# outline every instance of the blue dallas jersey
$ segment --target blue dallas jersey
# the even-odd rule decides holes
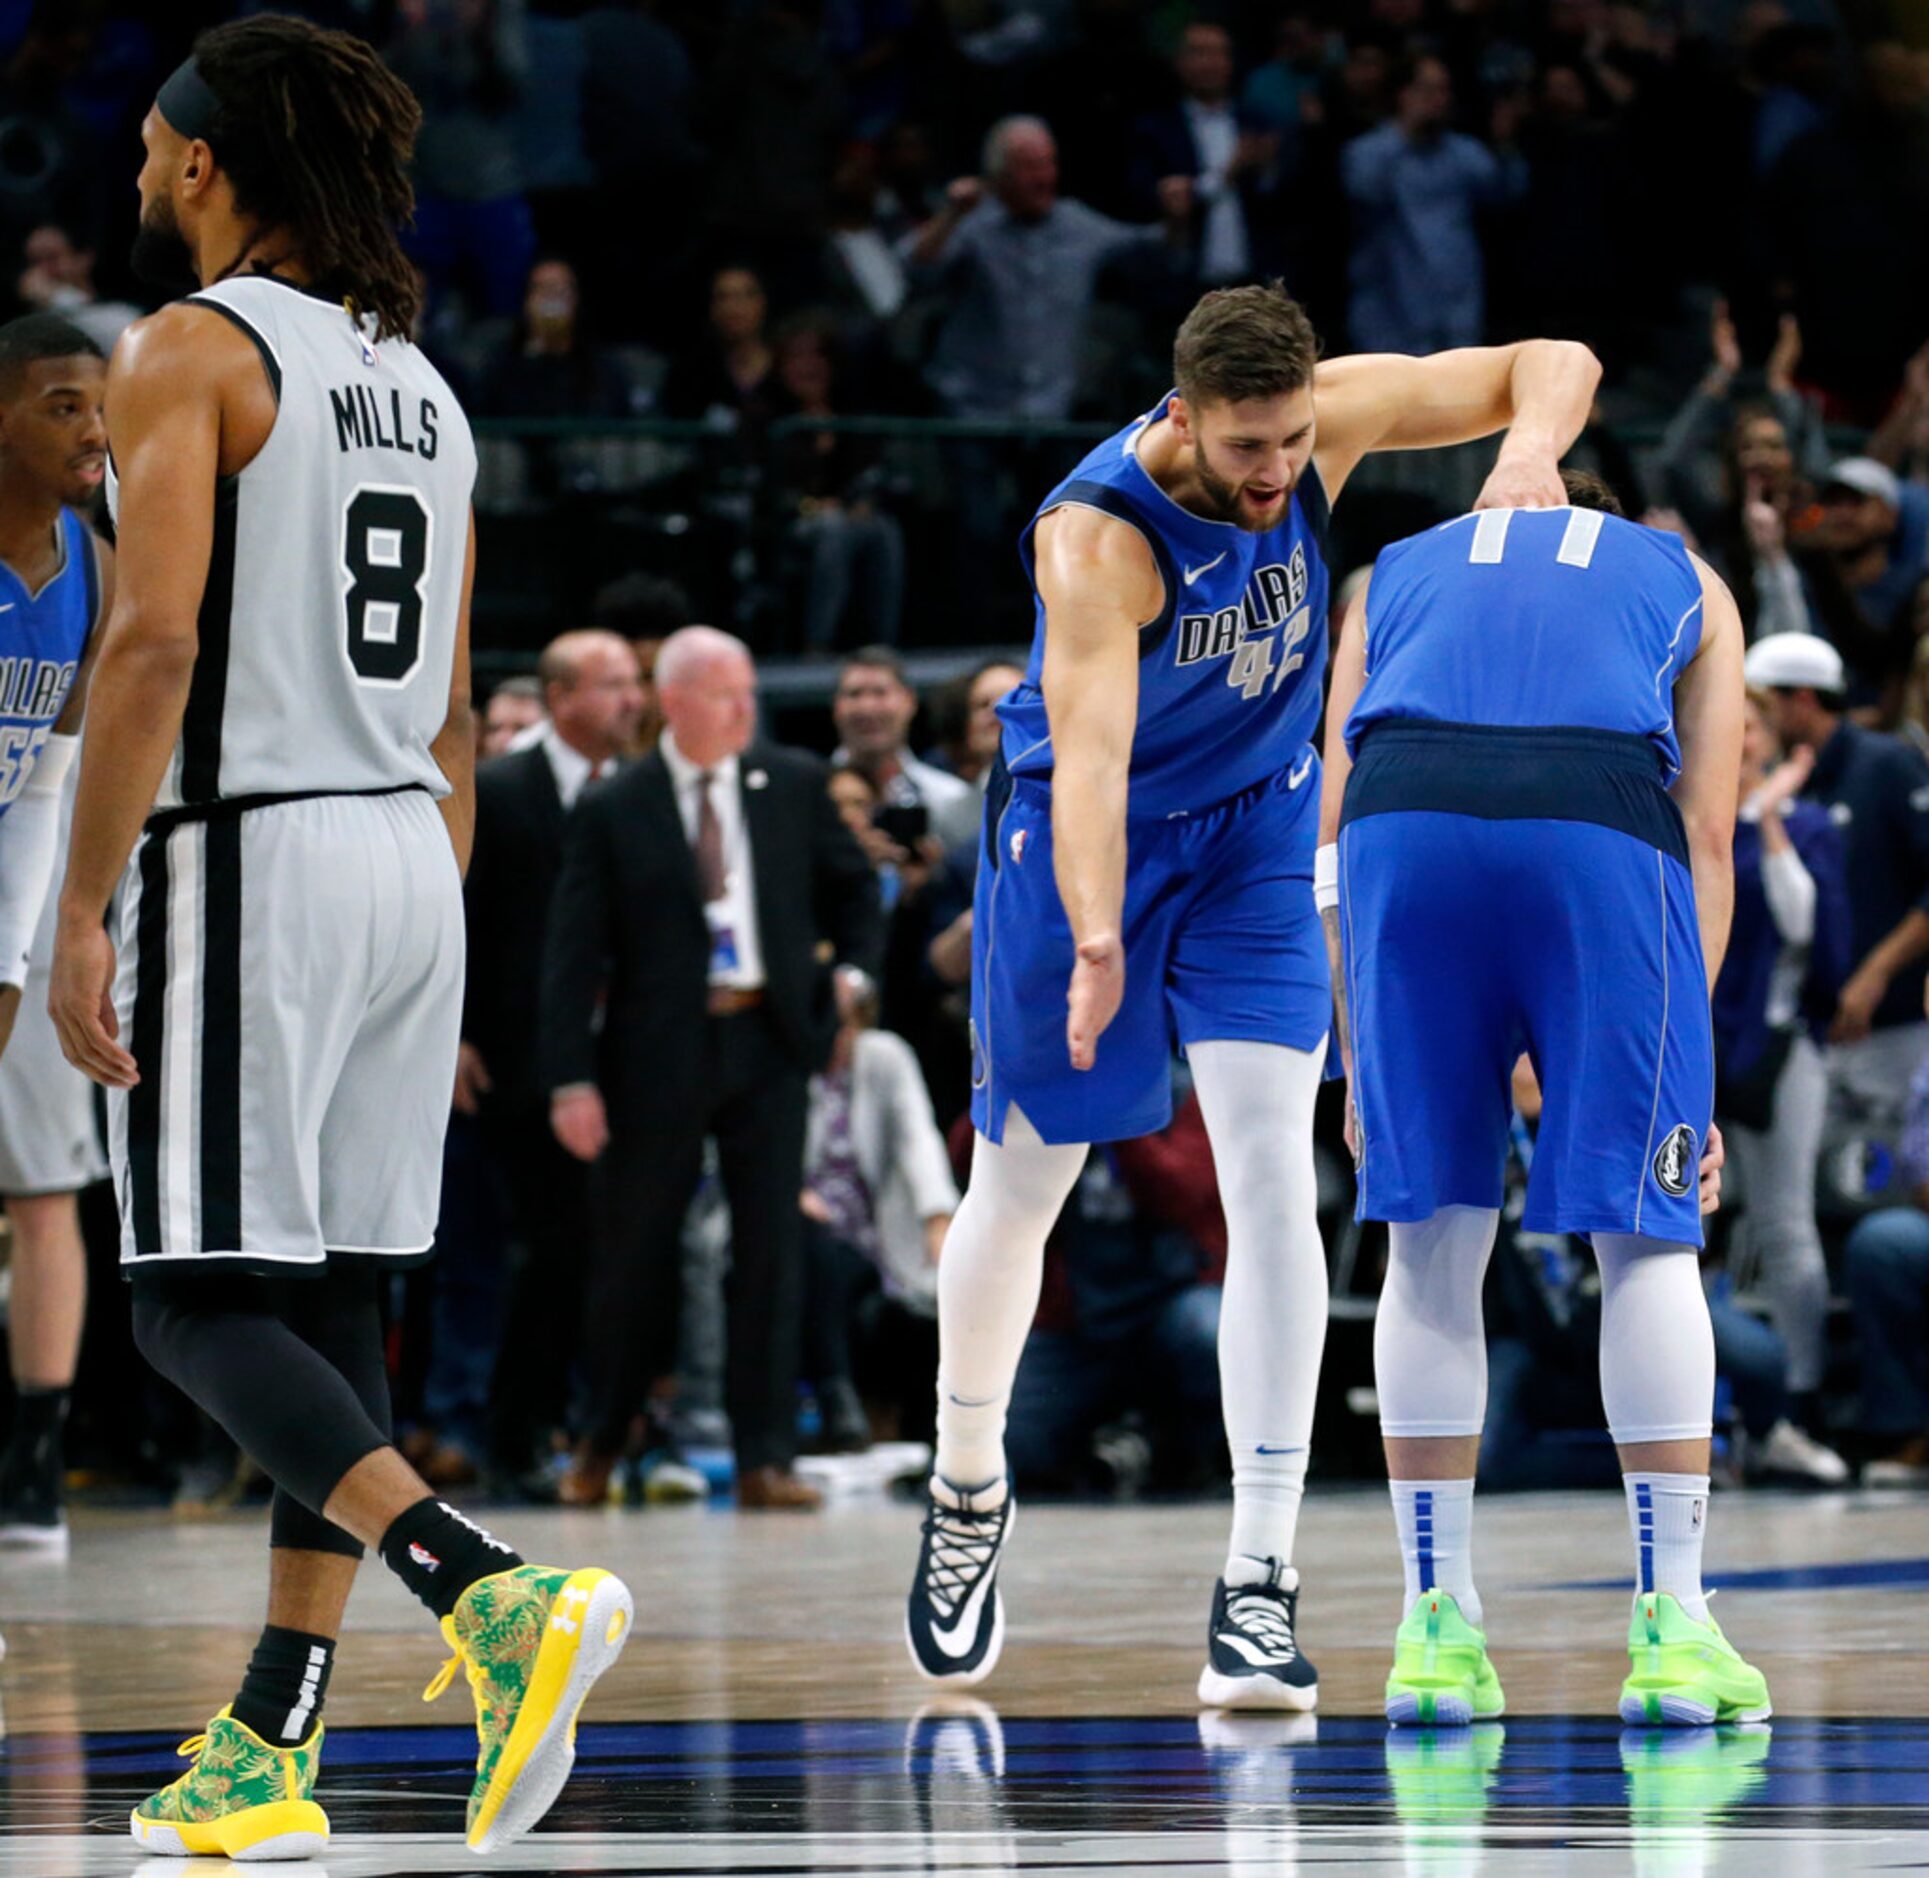
[[[58,721],[74,682],[99,608],[99,571],[93,534],[81,517],[63,509],[59,520],[64,556],[60,569],[37,593],[30,591],[11,568],[0,562],[0,816],[4,816],[24,786],[38,753]]]
[[[1367,678],[1346,727],[1347,746],[1356,756],[1362,731],[1384,718],[1517,728],[1579,727],[1640,735],[1656,746],[1665,782],[1680,769],[1671,689],[1700,646],[1702,592],[1698,576],[1679,537],[1594,511],[1562,508],[1546,510],[1495,510],[1462,517],[1387,547],[1375,563],[1367,603]]]
[[[1258,534],[1192,514],[1170,499],[1141,464],[1136,446],[1152,425],[1163,420],[1167,399],[1093,451],[1044,500],[1020,542],[1021,555],[1037,596],[1033,536],[1038,520],[1061,506],[1096,507],[1135,526],[1149,543],[1164,581],[1165,603],[1160,615],[1143,629],[1137,725],[1130,768],[1128,814],[1135,819],[1199,812],[1295,764],[1314,731],[1320,712],[1327,643],[1328,579],[1324,556],[1328,503],[1316,469],[1308,463],[1278,527]],[[1045,641],[1045,608],[1037,599],[1034,642],[1025,680],[1000,705],[1005,763],[1017,780],[1048,781],[1054,760],[1040,683]]]

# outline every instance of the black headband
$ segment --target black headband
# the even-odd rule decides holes
[[[156,108],[169,126],[185,139],[210,141],[220,108],[218,99],[201,74],[194,58],[190,55],[162,85],[156,97]]]

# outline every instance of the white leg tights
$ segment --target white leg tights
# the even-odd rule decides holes
[[[1001,1146],[977,1137],[969,1185],[949,1228],[939,1265],[940,1348],[935,1473],[957,1487],[972,1488],[995,1481],[1005,1474],[1003,1436],[1011,1389],[1038,1302],[1046,1240],[1084,1165],[1088,1150],[1083,1144],[1047,1145],[1015,1106],[1009,1112]]]
[[[1219,1334],[1220,1385],[1233,1470],[1234,1512],[1228,1571],[1242,1558],[1291,1561],[1305,1474],[1327,1320],[1329,1281],[1317,1220],[1312,1125],[1324,1054],[1257,1042],[1222,1040],[1191,1045],[1188,1054],[1212,1149],[1230,1239]]]

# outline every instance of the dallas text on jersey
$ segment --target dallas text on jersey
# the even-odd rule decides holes
[[[437,407],[432,399],[420,398],[413,435],[405,419],[400,388],[390,388],[386,410],[380,394],[361,384],[329,389],[339,449],[345,454],[352,449],[379,448],[420,455],[424,461],[434,460],[438,449]]]
[[[1303,544],[1295,544],[1288,564],[1271,563],[1255,570],[1240,603],[1214,611],[1180,615],[1173,663],[1181,667],[1230,656],[1240,645],[1286,620],[1278,650],[1283,663],[1276,673],[1274,683],[1303,662],[1303,656],[1290,656],[1311,629],[1310,612],[1303,608],[1309,578]]]

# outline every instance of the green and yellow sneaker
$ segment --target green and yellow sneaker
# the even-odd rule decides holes
[[[1622,1689],[1618,1713],[1628,1726],[1701,1726],[1765,1720],[1773,1713],[1764,1676],[1741,1658],[1711,1617],[1703,1624],[1690,1619],[1672,1594],[1641,1592],[1635,1594],[1628,1636],[1632,1670]]]
[[[326,1848],[330,1832],[324,1811],[312,1798],[325,1728],[318,1722],[307,1741],[290,1749],[266,1743],[224,1709],[208,1725],[206,1732],[182,1743],[178,1753],[195,1763],[184,1775],[137,1806],[129,1819],[133,1838],[148,1853],[177,1856],[212,1855],[243,1862],[314,1858]]]
[[[476,1703],[479,1754],[467,1815],[467,1844],[477,1852],[492,1852],[513,1842],[536,1825],[556,1799],[573,1765],[575,1728],[581,1704],[597,1678],[615,1661],[628,1637],[633,1617],[632,1596],[622,1581],[600,1568],[577,1570],[525,1565],[482,1579],[469,1588],[440,1627],[454,1653],[423,1694],[431,1702],[449,1687],[459,1666],[465,1671]]]
[[[1484,1633],[1467,1623],[1451,1595],[1437,1589],[1421,1594],[1397,1631],[1395,1661],[1385,1687],[1386,1718],[1395,1725],[1458,1726],[1499,1717],[1506,1707],[1501,1686],[1487,1654]]]

